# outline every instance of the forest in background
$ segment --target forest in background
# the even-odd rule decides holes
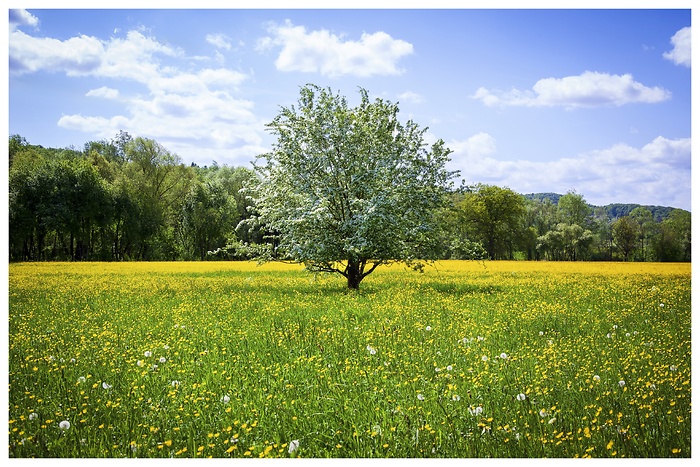
[[[46,148],[31,144],[19,135],[9,136],[9,261],[67,261],[184,260],[240,260],[253,258],[269,241],[265,226],[243,221],[250,219],[255,210],[252,198],[241,193],[243,186],[255,187],[258,177],[252,168],[212,164],[208,166],[187,165],[155,140],[132,136],[122,131],[111,140],[89,141],[81,148]],[[477,184],[470,186],[461,186],[445,193],[449,200],[447,207],[436,208],[435,215],[441,226],[439,247],[427,259],[465,259],[691,261],[691,213],[682,209],[631,204],[589,205],[582,194],[571,192],[565,194],[545,193],[521,195],[505,187]]]

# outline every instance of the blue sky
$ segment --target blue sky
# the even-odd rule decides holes
[[[368,90],[371,96],[399,102],[401,117],[429,127],[428,140],[443,139],[453,151],[450,168],[462,171],[459,180],[506,186],[520,193],[577,191],[591,204],[626,203],[665,205],[691,209],[691,127],[690,8],[681,9],[605,10],[371,9],[234,9],[140,10],[30,9],[9,11],[9,134],[20,134],[31,143],[51,147],[82,146],[87,141],[113,138],[120,130],[156,140],[187,163],[249,165],[257,155],[269,150],[275,140],[264,129],[282,106],[294,104],[304,83],[328,86],[357,103],[359,86]]]

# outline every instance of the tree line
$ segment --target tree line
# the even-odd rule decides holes
[[[280,239],[270,227],[255,221],[256,197],[252,194],[261,182],[259,174],[250,168],[212,164],[208,166],[187,165],[155,140],[132,136],[123,131],[110,140],[90,141],[81,148],[46,148],[31,144],[18,134],[9,137],[9,256],[11,261],[226,260],[249,259],[274,246]],[[432,241],[428,259],[467,259],[691,261],[691,213],[681,209],[666,209],[661,215],[641,205],[627,211],[617,205],[618,216],[607,207],[591,207],[580,193],[570,192],[558,197],[526,197],[507,188],[477,183],[444,192],[445,202],[436,203],[433,213],[438,229],[431,232]]]

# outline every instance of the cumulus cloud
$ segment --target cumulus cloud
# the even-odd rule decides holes
[[[206,34],[205,40],[210,44],[220,49],[230,50],[231,46],[230,39],[224,34]]]
[[[117,99],[119,96],[119,90],[115,89],[104,86],[89,91],[84,95],[87,97],[96,97],[108,99]]]
[[[33,28],[38,28],[39,23],[39,19],[24,9],[9,9],[9,20],[10,30],[13,30],[21,26],[29,26]]]
[[[264,124],[253,112],[254,102],[237,97],[238,86],[248,78],[246,74],[226,68],[209,68],[191,69],[191,62],[183,51],[162,43],[140,31],[129,31],[122,37],[105,40],[83,35],[64,40],[34,37],[16,29],[10,33],[10,72],[16,75],[44,72],[63,74],[70,77],[108,78],[111,85],[88,90],[84,96],[114,100],[124,107],[115,115],[90,115],[80,114],[64,115],[57,121],[58,127],[83,132],[97,138],[110,138],[121,130],[157,140],[171,151],[198,163],[209,164],[213,158],[223,163],[244,164],[252,156],[266,151],[263,145]],[[119,84],[126,81],[143,86],[146,92],[135,92],[132,84],[125,93]]]
[[[578,108],[606,106],[620,106],[632,103],[656,103],[670,99],[671,95],[670,91],[657,87],[650,88],[634,80],[632,74],[616,75],[587,71],[578,76],[570,76],[562,78],[548,78],[539,80],[532,89],[523,91],[515,89],[507,92],[491,91],[481,87],[471,97],[481,101],[488,106],[564,107],[569,109]]]
[[[370,34],[364,32],[358,40],[349,40],[325,30],[307,31],[304,26],[294,26],[288,19],[283,25],[272,23],[267,27],[270,35],[259,39],[257,49],[263,51],[281,46],[281,50],[275,62],[278,71],[319,73],[325,76],[336,77],[343,75],[351,75],[362,77],[377,75],[395,75],[403,72],[396,63],[403,57],[413,52],[413,45],[403,40],[394,39],[388,34],[381,31]]]
[[[450,168],[461,170],[461,177],[471,183],[479,182],[508,187],[520,193],[545,192],[555,192],[564,193],[573,189],[582,194],[589,203],[601,205],[613,202],[668,205],[690,210],[691,176],[691,138],[671,140],[661,136],[640,148],[620,144],[604,149],[547,162],[520,160],[500,160],[494,156],[496,146],[492,137],[482,133],[463,141],[453,141],[446,144],[455,151],[451,156]]]
[[[415,93],[411,91],[407,91],[402,93],[397,96],[401,102],[415,103],[421,103],[425,101],[424,97],[422,95]]]
[[[673,62],[678,65],[683,65],[687,67],[691,67],[691,27],[684,27],[675,33],[672,37],[670,41],[673,46],[672,50],[663,54],[663,57]]]

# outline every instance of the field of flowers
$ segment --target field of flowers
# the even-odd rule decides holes
[[[399,266],[380,268],[363,282],[360,293],[347,292],[343,278],[305,273],[298,265],[209,262],[197,263],[9,264],[9,457],[480,457],[691,457],[691,268],[689,264],[470,262],[440,262],[419,274]]]

